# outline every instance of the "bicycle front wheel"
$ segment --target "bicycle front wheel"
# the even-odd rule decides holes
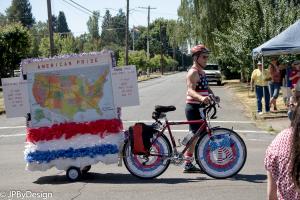
[[[124,144],[123,153],[123,160],[126,167],[129,172],[133,175],[139,178],[144,179],[152,179],[162,174],[168,167],[170,163],[171,147],[170,143],[165,135],[160,135],[152,145],[150,149],[151,156],[132,154],[130,142],[128,141]]]
[[[206,174],[214,178],[223,179],[231,177],[238,173],[241,170],[245,163],[247,155],[247,151],[246,146],[243,140],[237,133],[232,130],[224,128],[212,128],[212,134],[211,138],[208,134],[203,135],[197,142],[195,149],[195,156],[197,164],[201,167]]]

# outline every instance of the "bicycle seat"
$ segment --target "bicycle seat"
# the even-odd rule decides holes
[[[163,113],[171,111],[175,111],[176,109],[176,107],[174,106],[166,106],[156,105],[155,107],[155,111],[161,113]]]

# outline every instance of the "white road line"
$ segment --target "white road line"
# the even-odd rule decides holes
[[[0,139],[1,138],[4,137],[2,138],[7,137],[14,137],[23,136],[27,135],[23,133],[21,134],[16,134],[4,135],[0,135]]]
[[[250,124],[254,122],[249,121],[210,121],[213,123],[231,123],[246,124]],[[151,120],[153,121],[149,120],[145,120],[135,121],[123,120],[123,123],[136,123],[138,122],[151,123],[155,121]],[[0,127],[0,130],[5,129],[11,129],[26,128],[26,126],[7,126],[5,127]],[[183,120],[171,120],[174,121],[185,121]]]
[[[261,131],[245,130],[233,130],[239,133],[270,133],[266,131]],[[23,134],[24,133],[20,134],[14,134],[4,135],[0,135],[0,138],[9,137],[13,137],[24,136],[27,134]],[[181,130],[172,130],[172,132],[182,132],[187,133],[188,131],[186,128],[185,130],[183,129]],[[254,140],[253,138],[252,140]]]
[[[257,130],[259,131],[251,130],[238,130],[232,129],[236,132],[241,133],[271,133],[267,131]],[[179,130],[173,129],[170,130],[173,132],[186,132],[190,131],[186,129],[187,130],[182,129],[184,130],[181,130],[177,129]]]
[[[229,123],[244,124],[254,124],[254,122],[250,121],[221,121],[213,120],[209,122],[216,123]],[[124,120],[121,122],[126,123],[134,123],[141,122],[148,123],[152,123],[155,121],[153,120],[142,120],[136,121]],[[174,121],[186,121],[184,120],[171,120]]]
[[[241,133],[270,133],[266,131],[260,131],[244,130],[235,130],[236,132]],[[0,135],[0,138],[13,137],[25,136],[27,134],[23,133],[20,133],[22,134],[14,134],[4,135]],[[182,132],[186,133],[189,131],[187,130],[172,130],[172,132]],[[247,139],[250,140],[256,140],[260,141],[260,139]]]
[[[8,127],[0,127],[0,131],[2,129],[15,129],[22,128],[26,128],[26,126],[12,126]]]
[[[270,140],[266,139],[248,139],[246,140],[253,141],[257,141],[262,142],[260,141],[270,142]]]

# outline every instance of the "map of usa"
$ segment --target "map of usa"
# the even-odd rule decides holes
[[[103,97],[103,85],[106,79],[108,73],[107,69],[92,85],[86,80],[74,75],[66,76],[59,76],[43,74],[37,74],[34,81],[33,86],[33,95],[36,101],[41,107],[45,107],[51,110],[57,111],[71,119],[74,115],[76,113],[80,111],[84,111],[87,109],[95,109],[101,115],[101,111],[98,105],[99,100]]]
[[[28,79],[31,83],[30,92],[31,111],[33,122],[35,126],[42,126],[54,123],[70,122],[87,121],[115,116],[115,109],[113,105],[113,98],[111,90],[111,80],[109,74],[109,67],[87,67],[87,68],[64,70],[31,74]]]

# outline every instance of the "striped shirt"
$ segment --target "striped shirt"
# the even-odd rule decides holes
[[[208,96],[209,94],[208,87],[208,83],[207,78],[205,74],[201,74],[197,68],[193,67],[189,70],[197,71],[198,75],[199,75],[199,79],[196,85],[195,91],[200,95],[203,96]],[[196,99],[195,99],[191,96],[187,93],[186,103],[195,104],[200,104],[200,102]]]

